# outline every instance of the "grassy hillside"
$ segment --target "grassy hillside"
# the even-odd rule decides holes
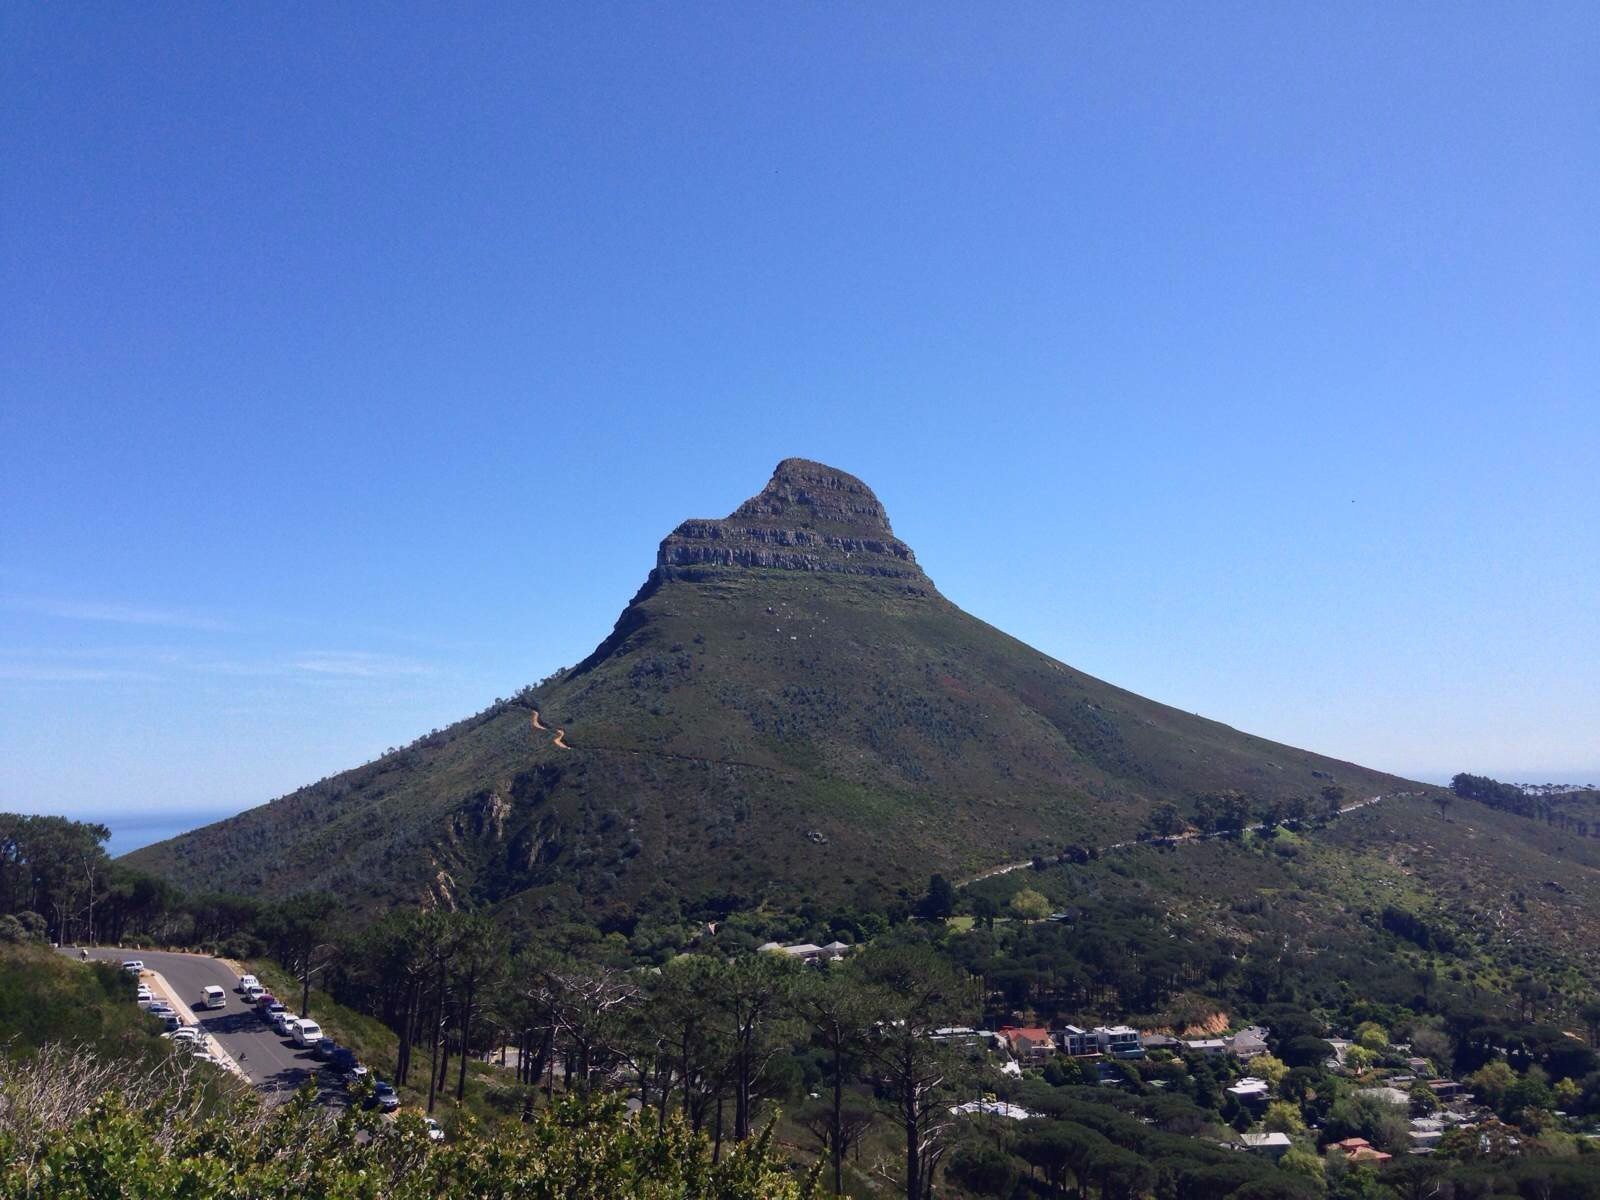
[[[0,943],[0,1057],[29,1060],[45,1046],[66,1047],[72,1056],[88,1053],[142,1075],[171,1065],[179,1058],[172,1045],[158,1036],[159,1026],[134,1003],[135,985],[133,978],[109,963],[78,964],[41,945]],[[210,1069],[200,1077],[208,1097],[238,1091],[231,1077]]]
[[[1408,1005],[1418,996],[1452,994],[1487,1018],[1514,1013],[1519,984],[1532,980],[1549,987],[1539,1002],[1544,1016],[1567,1014],[1592,997],[1600,963],[1600,839],[1576,837],[1535,821],[1463,801],[1444,810],[1421,799],[1405,799],[1349,813],[1324,830],[1193,843],[1171,848],[1137,845],[1088,863],[1015,873],[975,885],[974,890],[1002,903],[1023,886],[1039,890],[1069,912],[1110,901],[1146,904],[1168,915],[1174,929],[1198,930],[1232,943],[1249,979],[1257,980],[1259,1004],[1287,981],[1299,989],[1301,1002],[1338,1010],[1355,1000]]]
[[[805,463],[808,474],[775,482],[726,522],[687,522],[664,543],[660,563],[604,644],[578,668],[378,762],[319,783],[272,804],[130,856],[186,887],[285,892],[326,887],[372,907],[396,899],[468,904],[551,898],[593,906],[665,895],[713,904],[718,896],[868,903],[935,870],[962,876],[1016,858],[1131,838],[1161,801],[1187,806],[1196,793],[1239,789],[1263,804],[1341,787],[1352,797],[1409,787],[1401,780],[1255,737],[1145,699],[1075,671],[960,611],[927,582],[860,483]],[[854,498],[840,506],[825,488]]]

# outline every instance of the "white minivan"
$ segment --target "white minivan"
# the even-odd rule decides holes
[[[215,985],[208,985],[203,990],[203,1007],[207,1009],[220,1009],[226,1007],[226,993],[222,987]]]
[[[302,1018],[292,1024],[291,1029],[291,1034],[296,1045],[303,1048],[310,1047],[322,1038],[323,1034],[318,1023],[309,1018]]]

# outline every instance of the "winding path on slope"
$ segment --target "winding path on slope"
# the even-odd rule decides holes
[[[1264,822],[1242,827],[1239,831],[1223,830],[1206,833],[1191,832],[1174,836],[1117,842],[1100,848],[1095,852],[1101,854],[1138,845],[1176,845],[1214,839],[1233,832],[1258,832],[1264,828]],[[956,887],[964,887],[976,882],[1032,866],[1033,858],[1001,865],[958,882]],[[1342,807],[1337,811],[1341,815],[1376,804],[1389,797],[1382,795],[1375,795]],[[1394,796],[1409,796],[1413,793],[1395,793]]]
[[[552,739],[552,745],[563,750],[571,749],[564,740],[565,728],[557,728]],[[548,728],[543,724],[537,709],[531,709],[531,725],[533,730],[540,732],[550,732]]]

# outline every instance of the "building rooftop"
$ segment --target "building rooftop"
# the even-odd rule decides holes
[[[1287,1148],[1292,1146],[1292,1141],[1287,1134],[1280,1132],[1267,1132],[1263,1133],[1246,1133],[1241,1135],[1241,1140],[1248,1149],[1279,1147]]]

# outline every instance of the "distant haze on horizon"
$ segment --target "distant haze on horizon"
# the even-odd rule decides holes
[[[584,657],[605,635],[679,520],[727,515],[789,455],[819,459],[864,478],[942,592],[969,612],[1085,672],[1249,732],[1415,778],[1442,781],[1461,769],[1521,782],[1600,782],[1600,532],[1592,486],[1600,442],[1600,96],[1591,85],[1600,27],[1586,4],[1386,11],[1246,5],[1191,12],[874,7],[419,11],[403,25],[379,10],[142,12],[31,5],[1,9],[0,401],[0,809],[118,816],[118,826],[232,812],[371,759]]]

